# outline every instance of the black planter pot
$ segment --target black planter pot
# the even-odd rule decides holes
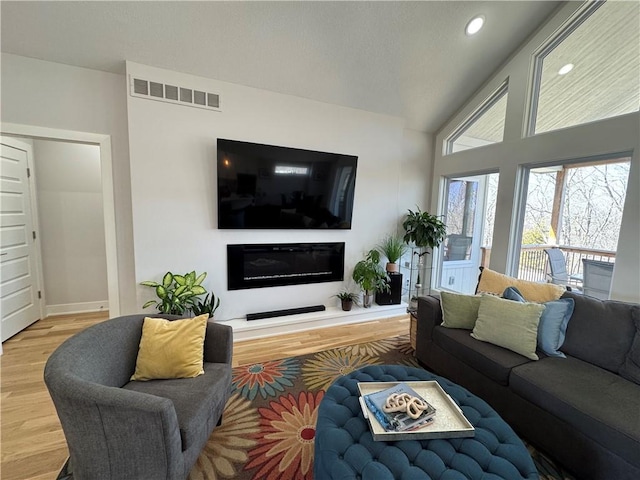
[[[353,300],[348,299],[346,300],[341,300],[341,304],[343,312],[344,311],[350,311],[352,308],[353,304]]]

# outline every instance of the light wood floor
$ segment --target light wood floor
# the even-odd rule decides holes
[[[0,418],[1,438],[0,477],[4,480],[51,480],[55,478],[68,454],[64,437],[53,405],[43,381],[43,370],[48,357],[65,339],[89,326],[108,318],[108,312],[86,314],[58,316],[39,321],[3,344],[4,353],[0,358]],[[234,366],[315,352],[338,346],[357,344],[409,333],[409,316],[402,316],[389,319],[320,329],[257,340],[235,342],[233,361]]]

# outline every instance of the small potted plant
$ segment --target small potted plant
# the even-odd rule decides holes
[[[353,280],[363,289],[363,307],[368,308],[371,306],[374,295],[376,291],[389,291],[389,285],[386,271],[379,265],[380,253],[374,249],[368,252],[365,258],[357,263],[354,268],[352,276]]]
[[[357,294],[345,290],[336,295],[337,298],[341,300],[341,306],[343,311],[350,311],[354,303],[357,305],[358,303],[357,298]]]
[[[208,314],[209,318],[213,319],[215,312],[220,305],[220,298],[217,298],[213,292],[207,294],[203,300],[193,304],[191,308],[193,314],[197,316],[204,314]]]
[[[159,312],[166,314],[183,315],[191,310],[197,298],[207,292],[201,284],[207,276],[206,272],[196,276],[195,270],[185,275],[179,275],[168,272],[163,276],[162,283],[151,281],[142,281],[141,285],[154,288],[157,296],[159,300],[150,300],[143,305],[143,309],[155,304]]]
[[[394,273],[399,271],[399,267],[398,263],[401,258],[407,251],[407,244],[400,238],[394,235],[387,235],[378,246],[378,250],[387,258],[388,262],[386,265],[386,271],[390,273]]]

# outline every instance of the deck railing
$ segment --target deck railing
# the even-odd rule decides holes
[[[557,246],[553,245],[525,245],[521,247],[518,278],[538,282],[544,282],[548,280],[550,271],[547,256],[543,250],[547,248],[559,248],[565,256],[568,275],[582,275],[582,258],[597,260],[607,262],[615,262],[616,252],[612,251],[562,245]],[[482,247],[482,266],[490,266],[491,247]]]

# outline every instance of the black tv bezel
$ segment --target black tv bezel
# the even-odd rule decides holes
[[[339,157],[347,157],[353,160],[353,164],[355,169],[352,204],[355,204],[355,191],[357,176],[358,163],[359,157],[356,155],[331,152],[278,145],[268,144],[225,138],[218,138],[216,148],[216,185],[217,228],[221,230],[304,230],[312,231],[349,230],[353,229],[353,207],[350,209],[349,216],[348,227],[334,227],[330,228],[314,227],[271,226],[245,226],[239,227],[221,226],[221,219],[220,174],[221,167],[219,141],[226,142],[279,149],[290,152],[298,151],[312,154],[331,155]]]

